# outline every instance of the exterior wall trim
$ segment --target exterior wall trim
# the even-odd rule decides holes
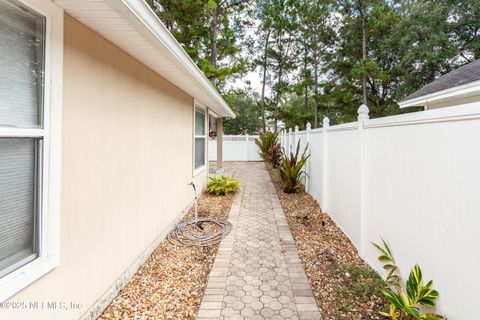
[[[192,138],[193,142],[192,157],[192,166],[193,170],[192,173],[192,177],[195,177],[205,171],[207,167],[208,163],[208,151],[207,147],[208,137],[208,130],[209,126],[208,119],[209,111],[210,111],[208,107],[200,101],[194,97],[193,106],[193,118],[192,131],[193,135]],[[205,114],[205,135],[204,133],[205,143],[204,147],[205,149],[205,154],[204,165],[198,168],[195,168],[195,138],[197,137],[195,133],[195,129],[196,111],[197,108],[201,109]]]
[[[59,262],[60,234],[61,170],[62,113],[63,87],[63,10],[53,3],[39,0],[20,0],[20,2],[41,14],[46,18],[45,42],[45,59],[44,124],[43,129],[24,129],[12,130],[6,129],[0,130],[0,136],[16,136],[17,132],[19,136],[32,137],[43,137],[44,152],[42,169],[43,173],[42,190],[42,201],[40,219],[40,250],[37,258],[0,279],[0,301],[6,300],[58,266]]]

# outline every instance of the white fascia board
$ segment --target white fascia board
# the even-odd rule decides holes
[[[462,85],[432,93],[430,94],[407,100],[405,101],[399,102],[399,107],[403,108],[415,106],[428,106],[432,104],[436,104],[445,102],[451,100],[480,94],[480,80]]]

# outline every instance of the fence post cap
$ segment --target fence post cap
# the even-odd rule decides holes
[[[289,133],[292,133],[292,128],[290,126],[289,131]]]
[[[325,116],[323,119],[322,124],[323,122],[323,127],[328,127],[330,125],[330,121],[328,117]]]
[[[358,113],[358,120],[364,120],[369,119],[369,109],[366,104],[361,104],[357,111]]]
[[[310,130],[311,129],[311,125],[310,122],[307,122],[306,127],[307,130]]]
[[[297,124],[295,127],[295,132],[298,132],[299,131],[299,127]]]

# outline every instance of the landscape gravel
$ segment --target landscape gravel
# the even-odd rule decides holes
[[[211,247],[182,247],[173,245],[165,239],[154,251],[143,265],[99,318],[103,320],[122,319],[173,319],[177,320],[186,319],[195,319],[203,294],[208,275],[212,267],[218,247],[218,245]],[[217,197],[204,193],[199,200],[199,211],[201,216],[212,216],[221,219],[227,219],[235,195]],[[191,210],[181,221],[193,220],[193,211]]]

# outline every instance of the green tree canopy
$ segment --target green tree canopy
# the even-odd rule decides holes
[[[258,95],[255,94],[246,90],[240,90],[236,89],[224,94],[224,97],[227,103],[231,106],[232,110],[236,113],[237,117],[233,119],[227,119],[224,123],[224,130],[225,134],[258,134],[261,130],[262,125],[260,115],[260,109],[258,105],[259,101]]]
[[[258,118],[262,129],[266,123],[282,121],[289,126],[296,124],[302,127],[308,120],[314,127],[324,116],[328,116],[333,124],[354,121],[357,117],[357,110],[365,96],[372,118],[414,111],[419,108],[399,109],[397,102],[440,76],[480,57],[480,1],[461,0],[260,0],[147,0],[152,7],[179,42],[240,116],[227,124],[230,132],[258,132]],[[258,95],[236,89],[228,91],[249,68],[260,73]]]

